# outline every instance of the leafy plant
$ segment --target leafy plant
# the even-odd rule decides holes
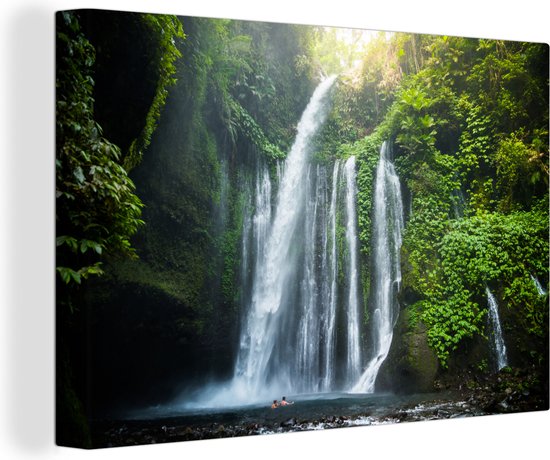
[[[77,19],[72,13],[63,12],[58,17],[57,41],[58,47],[56,122],[56,164],[57,236],[57,271],[65,283],[80,283],[83,278],[102,273],[97,257],[103,254],[123,253],[133,255],[130,238],[144,222],[140,219],[142,203],[135,193],[135,187],[121,163],[121,150],[103,137],[101,127],[94,121],[93,110],[94,101],[92,96],[94,82],[91,75],[94,59],[94,50],[81,32]]]

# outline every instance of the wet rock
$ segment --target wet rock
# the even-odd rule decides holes
[[[247,425],[246,430],[249,432],[255,432],[259,430],[260,428],[260,426],[256,423],[252,424]]]
[[[291,418],[287,420],[282,422],[281,422],[280,426],[284,428],[292,427],[296,425],[297,423],[295,418]]]
[[[401,311],[394,330],[394,339],[388,355],[380,369],[377,381],[377,388],[393,391],[398,393],[419,392],[432,392],[435,388],[435,381],[439,365],[437,356],[428,345],[427,334],[427,329],[423,323],[419,321],[413,323],[410,319],[411,310],[406,308]]]

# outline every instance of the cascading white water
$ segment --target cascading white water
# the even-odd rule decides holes
[[[268,170],[266,166],[259,168],[258,175],[256,182],[256,202],[255,204],[256,212],[253,219],[253,232],[254,230],[253,240],[255,243],[254,251],[255,257],[255,267],[259,266],[265,254],[265,245],[268,237],[268,233],[271,220],[271,183]]]
[[[317,377],[319,373],[319,355],[318,338],[320,334],[319,325],[318,298],[318,285],[316,277],[317,221],[317,215],[320,205],[319,201],[322,196],[320,189],[321,180],[317,173],[317,183],[314,194],[312,185],[313,177],[312,165],[309,165],[306,180],[306,201],[304,235],[304,267],[302,276],[301,297],[302,310],[298,334],[298,352],[297,374],[302,376],[299,390],[311,389],[317,391]]]
[[[344,166],[344,170],[346,182],[346,238],[348,246],[349,258],[348,288],[347,305],[348,334],[347,337],[347,373],[346,380],[350,382],[354,381],[359,377],[361,361],[360,325],[361,325],[359,306],[359,282],[357,244],[356,201],[356,182],[355,157],[351,156],[346,162]]]
[[[452,195],[453,207],[454,215],[455,219],[461,219],[464,215],[464,211],[466,207],[466,199],[462,190],[460,188],[453,190]]]
[[[322,83],[315,92],[299,123],[297,138],[285,162],[278,163],[271,177],[266,163],[259,161],[254,169],[255,173],[243,183],[244,194],[241,279],[243,314],[241,321],[241,332],[233,378],[228,383],[207,385],[189,407],[217,407],[269,400],[278,395],[348,390],[360,376],[362,359],[361,338],[362,300],[360,294],[358,240],[356,203],[357,194],[355,157],[335,161],[329,174],[326,165],[311,163],[308,158],[311,140],[322,124],[326,113],[328,94],[333,78]],[[388,246],[390,271],[394,270],[392,280],[398,282],[400,224],[389,224],[399,238]],[[389,176],[385,181],[391,189],[385,194],[393,200],[395,184]],[[394,204],[388,218],[403,212]]]
[[[547,292],[542,286],[538,279],[535,276],[531,275],[530,276],[531,278],[539,295],[541,296],[545,296],[547,293]]]
[[[321,313],[322,331],[321,343],[322,347],[322,382],[321,386],[323,391],[329,391],[332,387],[335,377],[334,361],[335,357],[335,333],[337,302],[337,290],[338,258],[336,236],[336,227],[338,188],[338,183],[340,168],[340,161],[336,160],[334,164],[332,176],[332,187],[330,205],[323,239],[324,243],[325,277],[323,293],[322,297],[325,301],[323,304],[325,307]]]
[[[339,159],[334,162],[331,184],[324,166],[309,166],[306,178],[306,198],[303,236],[300,241],[304,251],[302,261],[297,262],[303,266],[299,296],[301,307],[297,339],[295,372],[291,376],[291,388],[297,392],[333,391],[344,386],[358,377],[360,370],[361,351],[360,336],[360,315],[357,224],[355,203],[356,195],[355,159],[350,157],[342,169]],[[347,358],[341,367],[336,361],[336,323],[338,306],[342,309],[345,325],[341,330],[342,338],[340,345]],[[337,242],[337,226],[343,227],[346,232],[344,255],[339,254]],[[338,279],[339,257],[344,259],[342,269],[346,279],[345,285],[339,286]],[[285,359],[291,364],[294,359],[291,352]],[[292,324],[287,324],[284,329],[292,332]],[[338,303],[338,290],[342,289],[342,297]],[[338,189],[343,188],[344,193],[339,198]],[[346,211],[338,213],[339,205]],[[329,187],[332,187],[329,202]]]
[[[497,301],[488,287],[486,287],[486,291],[488,302],[488,308],[489,306],[488,315],[489,322],[491,329],[491,338],[492,348],[495,358],[498,371],[507,365],[507,355],[506,348],[502,334],[501,324],[499,317]]]
[[[272,395],[276,388],[286,391],[309,385],[301,380],[298,386],[293,380],[298,368],[309,364],[296,359],[297,349],[292,349],[293,341],[288,329],[295,330],[292,319],[296,319],[296,300],[290,294],[298,276],[298,259],[300,255],[294,244],[299,240],[298,225],[303,218],[310,219],[310,212],[305,212],[307,190],[305,176],[308,169],[308,159],[311,140],[324,121],[327,111],[328,93],[335,79],[331,77],[323,81],[316,89],[300,120],[295,141],[282,168],[274,216],[265,239],[257,250],[257,263],[254,271],[250,305],[242,328],[240,344],[232,385],[234,397],[248,399]],[[308,295],[317,288],[314,284],[303,287],[303,304],[310,302],[309,308],[313,308],[314,296]],[[313,244],[315,237],[305,234],[305,243]],[[312,273],[304,276],[304,283],[313,283]],[[315,341],[312,337],[297,340],[304,344]],[[311,267],[313,261],[309,260],[305,265]],[[306,328],[304,334],[310,334],[310,330]],[[306,255],[312,248],[305,248]],[[312,224],[317,219],[313,215]],[[315,257],[314,252],[307,257]]]
[[[371,358],[359,379],[352,388],[351,392],[370,393],[374,392],[376,379],[380,368],[387,356],[390,348],[393,336],[393,330],[398,314],[398,307],[395,295],[399,291],[401,279],[400,258],[400,249],[402,241],[402,232],[404,225],[403,210],[400,183],[393,164],[390,160],[388,143],[384,142],[380,151],[380,157],[376,172],[374,202],[373,235],[373,275],[371,324],[372,342]]]
[[[242,300],[243,304],[247,304],[250,300],[249,292],[250,290],[251,276],[258,268],[265,254],[265,246],[271,221],[272,207],[271,203],[272,187],[270,176],[267,166],[262,162],[258,162],[254,179],[253,184],[247,183],[245,189],[245,206],[243,212],[243,216],[241,276]],[[239,347],[246,346],[242,342]]]

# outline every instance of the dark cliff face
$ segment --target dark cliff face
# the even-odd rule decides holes
[[[57,245],[56,263],[58,274],[56,292],[57,300],[56,349],[57,381],[58,441],[68,445],[88,446],[87,419],[91,415],[92,393],[90,386],[93,369],[92,331],[96,318],[86,299],[95,285],[87,280],[102,273],[106,259],[115,254],[127,256],[133,254],[129,240],[141,223],[140,218],[141,202],[123,164],[127,146],[144,133],[155,98],[165,90],[168,83],[161,81],[163,48],[159,50],[160,35],[146,24],[145,17],[129,13],[97,12],[86,10],[58,12],[56,16],[56,223]],[[129,66],[143,78],[132,75],[128,84],[121,81]],[[128,37],[142,36],[124,57],[124,48],[128,46]],[[172,19],[164,16],[154,24],[167,24]],[[134,92],[140,95],[132,98]]]
[[[138,13],[105,11],[101,10],[78,10],[78,16],[83,32],[96,50],[96,60],[94,68],[94,83],[95,115],[97,121],[103,128],[103,135],[120,147],[123,152],[127,152],[133,140],[137,138],[143,129],[146,117],[156,93],[159,79],[160,59],[160,37],[156,36],[143,20],[143,15]]]

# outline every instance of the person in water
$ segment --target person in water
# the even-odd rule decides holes
[[[277,400],[274,400],[272,405],[271,406],[272,409],[277,409],[275,408],[279,407],[279,404]]]
[[[285,406],[294,404],[294,402],[291,402],[287,401],[285,395],[284,397],[283,395],[282,400],[280,404],[281,406]]]

